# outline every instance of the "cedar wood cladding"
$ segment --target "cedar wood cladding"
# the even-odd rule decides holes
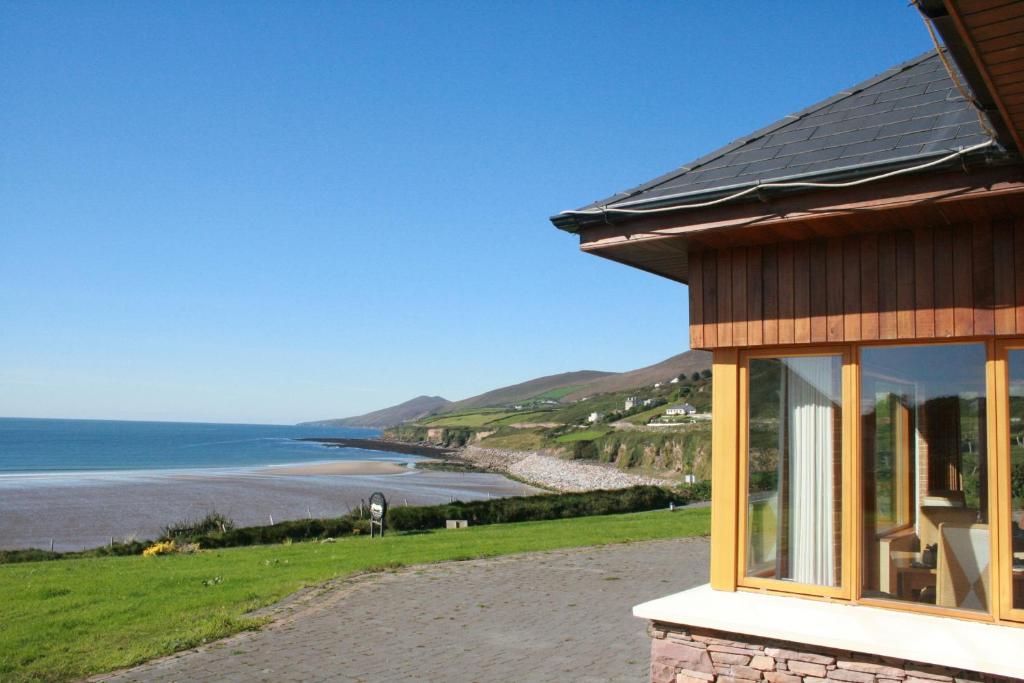
[[[1024,334],[1024,219],[983,220],[970,224],[850,235],[775,244],[689,252],[691,347],[701,349],[876,340],[904,340]]]

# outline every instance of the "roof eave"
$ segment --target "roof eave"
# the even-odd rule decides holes
[[[793,181],[838,182],[857,179],[902,168],[907,168],[949,154],[949,150],[940,150],[931,154],[857,165],[825,172],[797,174],[699,191],[639,202],[631,203],[629,208],[642,209],[668,208],[676,204],[697,203],[715,200],[763,183],[789,182]],[[609,213],[582,214],[571,212],[565,212],[549,217],[552,224],[559,229],[575,234],[590,226],[621,224],[637,219],[638,215]],[[1001,148],[993,146],[981,151],[959,157],[947,163],[929,167],[925,172],[932,173],[947,171],[951,168],[963,167],[966,172],[972,167],[1000,165],[1014,162],[1016,156]],[[828,190],[788,189],[766,189],[735,200],[737,204],[765,201],[771,196],[780,196],[785,194],[818,193]],[[621,204],[614,204],[607,208],[621,208]],[[696,218],[700,209],[690,211]],[[681,207],[680,212],[687,210]]]
[[[923,15],[932,23],[941,38],[944,45],[973,94],[973,105],[983,112],[994,130],[1000,143],[1008,149],[1017,150],[1017,140],[999,108],[996,100],[970,49],[943,0],[918,0],[918,7]]]

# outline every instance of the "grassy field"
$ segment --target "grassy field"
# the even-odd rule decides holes
[[[424,420],[420,424],[431,427],[480,427],[503,419],[504,418],[517,415],[517,413],[505,411],[482,411],[476,412],[450,415]]]
[[[631,416],[625,419],[629,422],[638,425],[642,425],[646,424],[651,420],[662,415],[668,407],[668,405],[662,405],[651,409]]]
[[[546,444],[545,438],[539,431],[528,429],[515,429],[507,428],[481,441],[480,445],[489,448],[529,451],[543,448]]]
[[[663,511],[477,527],[464,530],[388,536],[383,539],[355,537],[332,542],[249,547],[152,558],[126,557],[54,561],[0,566],[0,681],[64,680],[127,666],[261,625],[246,613],[272,603],[305,586],[348,575],[415,564],[494,556],[521,552],[708,534],[709,510],[699,509],[669,513]]]
[[[556,401],[567,395],[576,391],[586,385],[580,384],[563,387],[550,390],[536,396],[530,399],[535,401],[552,400]]]
[[[491,426],[504,426],[521,423],[528,423],[547,422],[553,411],[533,411],[524,413],[519,412],[504,418],[488,423]]]
[[[554,441],[560,443],[569,443],[579,441],[593,440],[605,435],[611,431],[610,429],[588,429],[586,430],[571,432],[564,434],[555,438]]]

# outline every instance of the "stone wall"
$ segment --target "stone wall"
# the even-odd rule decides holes
[[[777,683],[1009,683],[1015,679],[857,653],[702,629],[690,629],[675,625],[652,623],[648,629],[652,639],[650,683],[748,683],[755,681]]]

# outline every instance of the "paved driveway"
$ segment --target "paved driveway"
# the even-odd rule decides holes
[[[707,539],[683,539],[550,552],[416,567],[392,573],[360,577],[300,595],[275,608],[276,620],[260,631],[246,633],[116,674],[110,680],[125,681],[646,681],[649,649],[644,622],[631,616],[631,607],[639,602],[704,583],[707,579],[708,547]]]

